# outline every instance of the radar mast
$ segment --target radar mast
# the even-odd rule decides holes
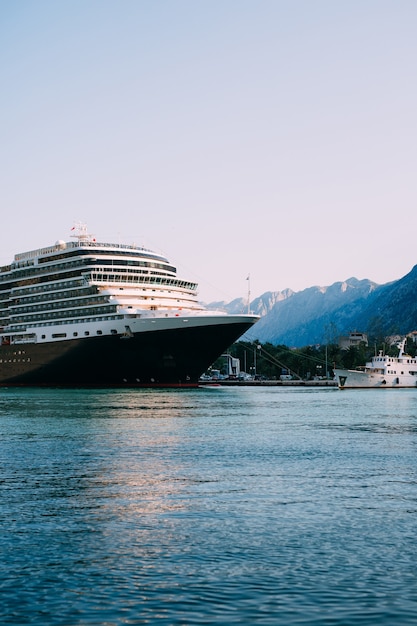
[[[94,236],[88,233],[87,224],[80,222],[76,222],[71,230],[74,233],[70,236],[77,239],[79,243],[86,242],[94,242],[95,240]]]

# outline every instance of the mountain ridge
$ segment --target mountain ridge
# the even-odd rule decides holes
[[[296,293],[288,288],[281,291],[268,291],[250,302],[250,311],[261,316],[260,320],[242,339],[258,340],[263,343],[268,342],[276,345],[281,344],[293,347],[336,342],[339,336],[347,334],[354,329],[378,337],[396,333],[405,334],[417,329],[417,264],[407,274],[398,280],[380,285],[368,279],[358,279],[354,277],[325,286],[312,286]],[[229,313],[243,313],[248,311],[248,303],[242,297],[229,302],[214,302],[207,305],[211,309],[221,307]]]

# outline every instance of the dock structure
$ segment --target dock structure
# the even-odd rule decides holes
[[[307,387],[337,387],[337,383],[334,379],[314,380],[247,380],[225,379],[220,379],[218,380],[201,380],[198,385],[205,386],[234,386],[232,387],[247,386],[256,387],[265,386],[274,387],[272,386],[283,387],[298,387],[302,386]]]

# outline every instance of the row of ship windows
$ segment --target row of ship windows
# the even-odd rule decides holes
[[[38,311],[44,311],[54,309],[59,310],[77,307],[83,307],[96,305],[108,301],[106,296],[91,298],[92,297],[80,298],[76,300],[68,300],[48,301],[44,304],[24,306],[17,306],[13,305],[10,309],[10,314],[13,316],[19,314],[30,313],[34,313]]]
[[[92,317],[85,318],[81,318],[50,321],[42,321],[42,327],[55,326],[66,325],[74,323],[81,324],[79,323],[101,322],[112,320],[119,320],[123,318],[123,315],[108,315],[104,316]],[[11,324],[8,327],[8,333],[14,333],[22,331],[22,324],[19,325],[15,324]],[[32,328],[39,328],[39,323],[28,323],[23,325],[24,330]]]
[[[58,280],[54,281],[54,275],[42,276],[33,276],[22,284],[13,288],[13,295],[23,295],[49,290],[56,290],[61,285],[65,288],[75,283],[76,286],[88,285],[88,281],[92,280],[102,282],[147,284],[154,285],[165,285],[193,290],[197,289],[197,283],[192,283],[188,281],[179,279],[160,272],[152,272],[148,275],[129,269],[118,268],[118,273],[112,273],[108,273],[103,267],[95,270],[91,268],[90,272],[85,274],[81,281],[68,280],[62,283],[62,279],[66,277],[71,278],[76,272],[69,272],[64,275],[60,274],[55,275]],[[53,285],[44,285],[45,282],[50,283],[53,281]]]
[[[98,303],[104,299],[102,298],[107,298],[107,294],[100,296],[97,295],[98,291],[96,287],[90,287],[83,289],[55,292],[52,295],[47,293],[36,297],[28,296],[30,299],[30,306],[25,308],[21,307],[16,307],[24,298],[17,297],[8,304],[9,307],[13,307],[16,312],[24,311],[36,309],[43,310],[46,308],[58,308],[52,304],[48,307],[34,306],[38,303],[45,302],[61,301],[64,308],[71,306],[76,306],[80,299],[92,295],[97,296],[96,298],[91,298],[84,300],[85,304],[91,304]],[[144,292],[151,291],[156,293],[157,289],[144,288],[140,291]],[[161,295],[166,294],[171,294],[173,290],[161,291],[163,290],[158,290]],[[147,299],[147,296],[141,296],[142,299]],[[70,300],[71,296],[73,298],[77,298],[77,300]],[[6,311],[8,307],[3,307],[3,310]],[[192,296],[192,293],[186,294]],[[120,288],[121,292],[124,288]]]
[[[54,265],[50,267],[45,267],[33,266],[29,268],[17,269],[19,268],[14,269],[11,273],[12,275],[7,278],[10,279],[19,279],[33,276],[42,274],[43,275],[58,272],[61,270],[66,271],[73,268],[78,268],[79,271],[84,267],[90,264],[88,259],[82,259],[77,262],[76,261],[72,261],[68,263]]]
[[[30,299],[30,304],[34,304],[41,302],[64,299],[85,297],[89,295],[96,295],[98,291],[97,287],[86,287],[83,289],[75,289],[56,291],[52,293],[44,293],[41,291],[40,295],[19,294],[13,293],[10,303],[12,306],[19,303],[26,298]]]
[[[7,362],[25,362],[30,361],[30,357],[26,358],[20,359],[13,358],[13,359],[9,358],[1,359],[0,357],[0,363]],[[62,338],[67,338],[67,333],[63,332],[61,333],[52,333],[52,338],[55,339]],[[72,338],[77,338],[80,334],[75,330],[72,334]],[[96,330],[96,335],[99,336],[103,335],[103,331],[100,329]],[[111,335],[117,335],[118,331],[115,329],[111,329],[110,332]],[[20,355],[26,352],[18,350],[13,353],[15,355]],[[83,334],[86,337],[90,336],[91,332],[86,330]],[[46,335],[42,334],[40,339],[45,340],[46,339]]]
[[[90,251],[83,253],[88,255],[88,258],[83,258],[78,251],[75,253],[57,255],[53,258],[49,257],[38,260],[38,265],[42,265],[48,263],[54,263],[53,268],[58,267],[78,266],[87,263],[91,265],[93,264],[110,265],[142,267],[149,268],[166,270],[176,273],[176,268],[165,263],[159,263],[148,259],[144,260],[125,259],[118,258],[115,260],[113,259],[93,258]],[[63,260],[71,257],[77,257],[76,260],[72,260],[64,263],[54,264],[59,260]],[[95,252],[93,256],[97,257],[104,256]],[[104,255],[108,256],[107,251]]]
[[[85,286],[86,288],[90,287],[88,281],[94,280],[96,282],[108,282],[120,284],[145,283],[145,284],[158,286],[163,285],[170,287],[177,287],[190,290],[190,295],[194,295],[198,284],[173,278],[169,278],[158,276],[139,277],[132,273],[127,275],[117,274],[105,274],[98,272],[94,272],[91,274],[85,275],[82,280],[63,281],[64,276],[60,275],[61,281],[57,281],[52,284],[44,284],[51,281],[51,276],[41,276],[23,281],[19,284],[14,282],[7,291],[14,297],[30,295],[35,293],[59,290],[74,286],[80,287]],[[71,277],[71,272],[65,276]]]
[[[377,357],[373,359],[376,362],[385,362],[389,364],[389,363],[397,361],[395,357],[392,357],[392,359],[385,357]],[[402,363],[408,363],[408,364],[416,362],[416,359],[403,359],[402,357],[401,362]]]
[[[117,309],[115,305],[108,305],[101,307],[93,307],[87,311],[83,309],[67,311],[58,311],[54,313],[35,314],[31,315],[29,314],[25,316],[13,316],[12,321],[14,324],[21,323],[56,319],[73,317],[75,318],[84,316],[89,313],[94,316],[109,313],[115,313]]]
[[[94,298],[88,298],[82,299],[81,297],[76,300],[61,300],[53,302],[48,301],[44,304],[24,306],[11,305],[11,307],[2,311],[3,316],[9,313],[9,315],[14,318],[18,315],[33,314],[39,312],[54,310],[65,310],[69,308],[80,307],[90,307],[107,301],[107,296],[101,296]],[[156,297],[140,296],[140,300],[149,300],[154,301]],[[175,301],[180,304],[180,298]],[[132,306],[128,306],[128,308],[132,308]],[[163,292],[160,295],[161,298]]]
[[[37,272],[33,271],[31,273],[27,272],[23,275],[15,276],[11,275],[7,276],[0,276],[0,282],[7,283],[3,288],[3,292],[6,289],[13,289],[15,294],[18,288],[25,288],[31,285],[38,285],[42,288],[46,289],[51,282],[57,283],[59,281],[78,278],[78,284],[85,284],[89,277],[86,272],[80,280],[80,273],[89,270],[94,271],[93,268],[86,267],[84,268],[79,267],[66,272],[64,269],[68,270],[70,268],[63,268],[63,271],[58,273]],[[146,280],[152,280],[152,277],[141,274],[132,270],[125,270],[121,269],[118,271],[129,271],[136,275],[135,282],[143,282]]]
[[[63,272],[56,275],[52,274],[41,274],[33,275],[29,278],[20,278],[9,277],[8,279],[0,277],[0,282],[7,282],[10,284],[2,289],[8,288],[13,289],[22,288],[26,290],[26,287],[32,285],[38,285],[43,289],[47,289],[49,283],[56,281],[56,282],[65,280],[78,278],[79,284],[85,283],[85,279],[84,275],[80,280],[80,269],[66,272]]]
[[[15,359],[17,358],[9,359],[5,358],[5,359],[0,358],[0,363],[7,363],[26,362],[30,362],[32,358],[28,357],[26,358],[19,359],[21,358]]]
[[[22,289],[21,288],[13,289],[13,296],[24,296],[30,294],[49,292],[53,291],[70,289],[75,287],[89,289],[91,288],[85,283],[84,279],[79,279],[77,280],[71,280],[51,283],[47,285],[39,285],[29,286]]]
[[[72,308],[69,312],[67,307],[73,307],[82,303],[78,301],[53,303],[42,305],[35,307],[13,307],[12,309],[4,310],[2,313],[4,317],[0,318],[0,326],[7,326],[11,320],[16,323],[31,320],[56,319],[62,317],[85,315],[91,311],[94,316],[98,310],[101,312],[115,312],[118,305],[110,304],[100,307],[94,307],[94,305],[99,304],[100,300],[94,299],[90,299],[84,302],[83,308],[77,309]],[[141,299],[155,301],[154,297],[141,296]],[[158,306],[152,305],[148,308],[152,310],[156,310]],[[181,304],[181,300],[176,300],[177,305]],[[49,312],[55,308],[54,314]],[[127,306],[127,309],[132,309],[132,306]]]
[[[15,298],[16,303],[20,297],[30,297],[32,303],[48,300],[82,296],[97,293],[97,287],[89,285],[81,281],[68,281],[64,282],[59,282],[52,285],[44,286],[32,286],[22,289],[13,289],[12,294],[8,294],[6,299],[0,299],[0,309],[2,303],[7,306],[11,297]],[[158,285],[161,284],[159,280],[154,280]],[[146,286],[141,291],[147,291]],[[34,294],[41,294],[37,297],[34,297]],[[124,280],[119,282],[133,282]],[[168,290],[169,295],[172,290]],[[190,293],[189,295],[194,295]]]
[[[75,322],[86,321],[79,318],[91,312],[93,317],[89,317],[87,321],[105,319],[122,319],[125,315],[108,315],[117,310],[117,306],[113,305],[109,305],[108,307],[103,307],[87,309],[73,310],[65,312],[60,310],[53,314],[47,313],[40,314],[14,315],[9,315],[0,319],[0,327],[13,327],[17,324],[25,324],[29,327],[36,327],[40,324],[32,322],[40,322],[46,325],[57,324],[65,324]],[[106,318],[95,317],[98,311],[102,314],[106,314]],[[155,311],[159,308],[155,305],[151,305],[148,310]],[[48,320],[57,320],[54,322],[48,323]],[[181,303],[178,299],[176,303]],[[110,310],[106,311],[107,308]],[[74,317],[77,319],[72,319]]]
[[[54,310],[64,313],[69,307],[73,311],[75,307],[84,307],[78,309],[76,315],[78,315],[87,308],[95,312],[96,308],[90,309],[106,300],[104,296],[95,298],[87,298],[82,301],[78,300],[62,300],[55,302],[47,302],[46,304],[34,306],[14,306],[9,309],[9,316],[14,320],[18,320],[22,321],[23,317],[31,319],[40,319],[49,317],[49,311]],[[115,311],[117,306],[112,304],[107,304],[100,310],[107,310],[109,309]],[[155,301],[154,297],[141,296],[141,300],[148,300]],[[177,299],[176,301],[179,305],[181,301]],[[132,308],[132,306],[128,306],[128,308]],[[2,314],[6,314],[5,310]],[[40,312],[39,316],[36,312]]]
[[[89,281],[100,282],[107,282],[121,284],[143,284],[159,286],[164,285],[172,287],[177,287],[194,291],[197,289],[197,284],[175,278],[160,276],[162,275],[150,276],[143,276],[131,271],[127,274],[111,274],[94,271],[83,276],[83,280],[76,283],[79,285],[89,286]],[[55,276],[38,276],[28,279],[11,283],[8,290],[12,290],[13,296],[23,295],[41,291],[52,290],[56,290],[58,285],[63,283],[63,287],[67,287],[70,281],[64,283],[62,279],[74,277],[75,272],[68,272],[68,273]],[[62,281],[56,280],[53,285],[53,289],[47,284],[55,278]]]
[[[52,326],[65,325],[73,323],[85,323],[105,321],[112,320],[118,320],[123,318],[123,315],[109,315],[105,316],[82,318],[59,320],[54,321],[50,322],[45,321],[41,326]],[[39,324],[29,323],[24,326],[27,328],[38,328]],[[12,331],[17,329],[17,327],[11,326]]]
[[[100,260],[88,258],[77,259],[69,261],[65,263],[59,263],[51,265],[37,266],[33,266],[26,268],[17,268],[11,272],[13,275],[19,278],[41,273],[43,274],[47,273],[63,271],[73,268],[80,268],[98,265],[111,268],[115,265],[119,266],[121,271],[125,271],[122,266],[140,266],[161,271],[165,273],[175,273],[175,268],[157,263],[147,262],[133,262],[129,263],[118,260],[116,263],[110,262],[107,265],[105,260],[100,259]],[[138,270],[138,273],[143,273],[145,270]]]
[[[52,338],[65,338],[67,337],[67,333],[63,332],[59,333],[54,333],[52,334]],[[117,330],[115,329],[111,329],[109,334],[116,335],[117,335]],[[71,334],[75,338],[79,336],[79,332],[75,331]],[[99,329],[96,332],[97,335],[102,335],[103,331]],[[84,331],[84,336],[90,336],[90,331]],[[44,334],[40,336],[42,339],[46,339],[46,335]]]
[[[154,276],[142,277],[139,281],[137,276],[133,272],[125,275],[119,274],[111,274],[100,272],[92,272],[88,278],[95,282],[126,283],[133,283],[141,282],[150,284],[171,286],[194,290],[197,288],[197,284],[174,278],[168,278],[160,276]]]

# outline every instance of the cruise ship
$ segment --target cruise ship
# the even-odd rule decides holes
[[[12,264],[0,268],[0,385],[141,386],[196,386],[201,375],[223,352],[259,319],[251,314],[232,315],[219,311],[209,311],[197,301],[197,284],[177,277],[177,270],[164,256],[135,245],[100,243],[88,232],[85,224],[77,224],[69,242],[59,241],[54,245],[15,255]]]

